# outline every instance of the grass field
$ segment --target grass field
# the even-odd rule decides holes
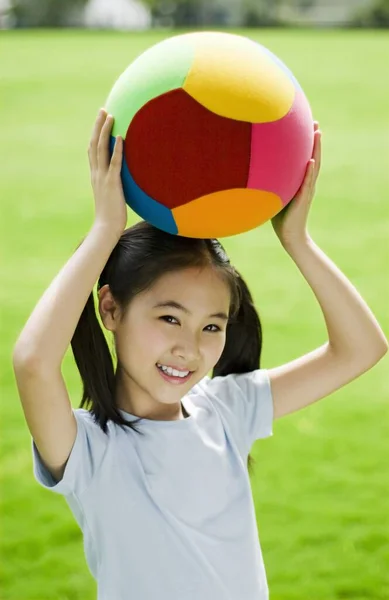
[[[0,41],[1,67],[1,158],[2,270],[1,301],[2,314],[1,375],[2,394],[1,473],[1,600],[93,600],[97,589],[85,563],[81,534],[63,498],[44,490],[33,480],[30,438],[17,393],[10,359],[14,342],[37,301],[90,227],[94,213],[86,150],[95,116],[115,80],[134,56],[169,33],[127,34],[68,32],[2,32]],[[375,368],[325,400],[274,423],[274,437],[255,444],[252,451],[257,463],[252,482],[260,535],[272,600],[389,600],[389,479],[388,474],[389,406],[388,355]],[[388,127],[387,112],[388,84],[385,76],[389,44],[385,32],[251,31],[247,34],[265,44],[290,66],[305,90],[323,132],[323,166],[309,224],[312,237],[350,279],[368,303],[388,336],[389,332],[388,295]],[[264,327],[263,367],[277,366],[313,349],[327,340],[323,316],[310,288],[281,247],[269,223],[246,234],[224,240],[227,251],[252,288]],[[78,406],[82,387],[69,349],[62,367],[74,408]],[[129,224],[139,219],[129,211]]]

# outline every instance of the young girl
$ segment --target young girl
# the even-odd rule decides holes
[[[275,233],[310,285],[322,309],[328,331],[328,342],[306,355],[278,368],[260,369],[261,327],[249,290],[218,241],[183,238],[165,233],[143,221],[125,230],[127,214],[120,177],[123,141],[118,137],[111,160],[108,145],[113,119],[101,110],[88,147],[96,214],[92,229],[41,298],[18,339],[13,354],[14,369],[25,416],[32,438],[34,476],[43,487],[64,495],[84,535],[85,554],[91,572],[97,582],[99,600],[266,600],[268,589],[259,541],[247,465],[253,441],[272,435],[273,420],[304,407],[332,393],[372,367],[386,352],[389,345],[375,318],[350,282],[312,241],[305,226],[320,166],[320,132],[316,122],[314,151],[304,182],[292,203],[272,220]],[[81,407],[73,410],[61,373],[61,364],[70,342],[84,385]],[[98,279],[98,309],[105,328],[113,334],[117,364],[116,370],[95,310],[92,287]]]

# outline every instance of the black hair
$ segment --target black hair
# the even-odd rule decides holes
[[[97,290],[107,284],[123,316],[133,298],[139,293],[151,288],[162,275],[185,268],[211,266],[228,284],[231,294],[229,320],[227,324],[225,345],[219,360],[213,369],[212,377],[250,372],[260,367],[262,340],[261,322],[248,287],[236,269],[232,266],[222,244],[216,239],[188,238],[167,233],[142,220],[125,230],[110,255],[97,283]],[[113,357],[98,319],[92,290],[81,315],[71,341],[72,352],[83,383],[83,392],[80,407],[88,409],[103,431],[107,434],[107,422],[110,420],[122,427],[129,427],[141,434],[136,425],[141,419],[127,421],[121,415],[115,402],[116,378]],[[254,459],[249,455],[247,465],[250,472],[253,466]]]

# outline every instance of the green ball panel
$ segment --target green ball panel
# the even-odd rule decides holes
[[[185,39],[172,37],[157,44],[140,55],[120,76],[113,87],[106,101],[105,108],[114,118],[112,134],[115,138],[118,134],[125,139],[129,125],[137,111],[150,100],[173,89],[181,88],[186,78],[193,61],[196,48],[190,38]]]

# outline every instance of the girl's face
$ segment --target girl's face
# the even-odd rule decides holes
[[[191,268],[166,274],[159,279],[152,289],[137,295],[131,302],[121,323],[110,312],[112,297],[108,288],[100,290],[100,312],[105,326],[114,332],[119,369],[118,373],[117,406],[135,415],[153,419],[169,419],[180,418],[182,397],[216,365],[224,349],[230,302],[230,293],[228,285],[211,267],[201,268]],[[172,377],[162,371],[158,365],[174,368],[182,372],[191,371],[189,375],[182,378]],[[170,306],[160,306],[166,303]]]

